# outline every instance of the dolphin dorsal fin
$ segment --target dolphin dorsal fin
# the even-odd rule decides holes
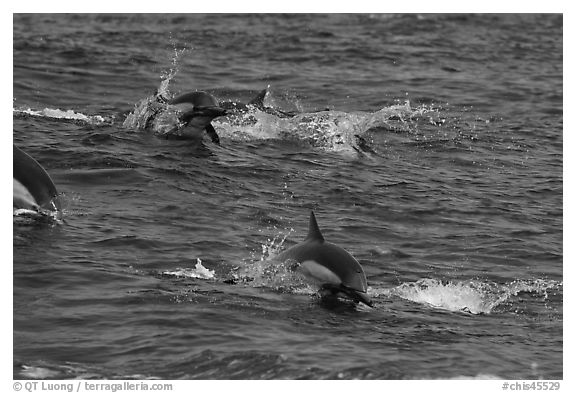
[[[324,239],[322,234],[321,233],[318,225],[313,211],[311,211],[309,225],[309,231],[307,236],[305,240],[314,240],[322,242],[324,242]]]
[[[248,105],[252,105],[258,108],[260,108],[264,107],[264,100],[268,92],[267,88],[259,92],[259,94],[251,100],[248,104]]]

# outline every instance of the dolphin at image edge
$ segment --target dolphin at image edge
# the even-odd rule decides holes
[[[280,262],[288,260],[293,260],[299,263],[297,270],[306,277],[320,285],[321,291],[336,294],[343,294],[354,301],[361,302],[372,307],[372,303],[367,294],[367,283],[365,274],[362,267],[355,258],[342,248],[326,241],[320,231],[314,213],[311,211],[308,234],[304,241],[290,248],[276,256],[274,260]]]
[[[13,145],[13,206],[17,208],[37,209],[40,207],[49,210],[56,211],[61,209],[59,201],[56,198],[58,194],[55,186],[52,180],[46,171],[38,162],[15,145]]]

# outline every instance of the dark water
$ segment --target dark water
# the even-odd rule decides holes
[[[563,379],[563,247],[562,242],[563,22],[562,15],[30,15],[14,14],[14,63],[13,140],[47,169],[57,185],[64,208],[62,222],[13,216],[14,344],[14,378],[103,378],[222,379],[331,378],[401,379],[496,378]],[[126,114],[160,87],[174,94],[201,88],[221,99],[246,101],[269,85],[266,105],[301,114],[286,120],[255,109],[242,122],[222,117],[213,122],[222,145],[168,140],[123,125]],[[314,210],[326,239],[347,249],[364,266],[375,308],[323,302],[306,283],[268,262],[268,257],[306,237],[309,210]]]

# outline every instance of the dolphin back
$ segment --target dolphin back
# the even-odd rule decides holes
[[[38,205],[46,209],[53,210],[59,210],[60,206],[58,201],[53,199],[59,194],[52,180],[46,171],[38,162],[15,145],[13,145],[13,178],[26,188],[29,193],[35,200]]]
[[[219,105],[217,100],[211,95],[203,91],[196,91],[183,94],[172,99],[167,102],[171,105],[176,105],[184,103],[192,104],[195,107],[218,107]]]
[[[264,100],[268,93],[268,89],[264,89],[258,93],[258,95],[253,98],[248,104],[254,106],[258,108],[263,108],[264,106]]]

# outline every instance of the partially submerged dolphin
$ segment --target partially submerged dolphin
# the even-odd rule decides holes
[[[258,109],[265,109],[264,100],[268,93],[268,88],[262,90],[251,100],[246,104],[236,101],[223,101],[219,103],[220,106],[228,111],[232,111],[245,112],[249,110],[251,106]]]
[[[293,261],[298,262],[297,271],[320,286],[320,295],[342,295],[357,302],[361,302],[372,307],[372,303],[367,294],[367,283],[365,274],[362,267],[353,256],[340,247],[325,241],[316,221],[315,215],[311,211],[308,234],[304,241],[286,250],[273,259],[278,262]]]
[[[281,118],[292,118],[299,114],[298,112],[281,110],[281,109],[265,105],[264,101],[269,92],[268,87],[262,90],[246,104],[235,101],[224,101],[220,102],[220,106],[226,109],[229,114],[248,112],[251,109],[255,108],[261,111],[275,116]],[[321,110],[320,112],[326,110]]]
[[[46,171],[38,162],[15,145],[13,145],[13,207],[39,211],[42,209],[53,211],[57,211],[61,210],[60,202],[56,198],[58,194],[55,185]]]
[[[164,135],[169,138],[186,139],[201,139],[203,131],[207,132],[213,142],[219,144],[219,137],[211,123],[211,121],[217,117],[226,115],[226,110],[220,106],[215,97],[203,91],[196,91],[194,92],[186,93],[166,101],[167,105],[180,112],[178,118],[182,126],[176,131]]]

